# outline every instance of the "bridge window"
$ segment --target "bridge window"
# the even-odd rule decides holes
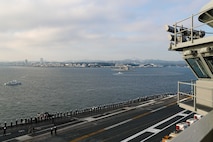
[[[185,60],[187,61],[187,62],[190,66],[194,72],[197,76],[199,78],[209,78],[209,77],[203,65],[201,60],[199,59],[201,58],[189,58]]]
[[[204,57],[205,60],[211,71],[213,74],[213,56],[209,56],[211,57]]]

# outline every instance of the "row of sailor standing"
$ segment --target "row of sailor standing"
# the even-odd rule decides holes
[[[30,119],[20,119],[20,123],[18,123],[18,119],[17,118],[14,124],[13,123],[11,120],[11,127],[15,125],[16,127],[18,124],[22,124],[37,123],[41,121],[47,120],[51,120],[50,119],[54,122],[54,119],[59,118],[61,118],[67,116],[71,116],[80,114],[85,113],[96,111],[104,110],[106,109],[120,107],[124,105],[134,103],[148,100],[158,98],[162,98],[173,94],[165,94],[161,95],[157,95],[149,96],[140,97],[136,99],[133,99],[128,101],[120,102],[116,104],[108,104],[95,107],[88,108],[80,110],[77,109],[77,110],[64,113],[59,113],[59,112],[54,114],[50,114],[46,112],[47,113],[42,114],[38,114],[38,116],[33,118],[32,116]],[[3,126],[7,128],[7,122],[5,122]],[[6,129],[5,130],[6,132]]]
[[[57,127],[55,126],[50,128],[51,135],[53,135],[53,131],[56,136],[57,132]],[[7,128],[5,125],[3,128],[3,136],[6,136],[6,132]]]

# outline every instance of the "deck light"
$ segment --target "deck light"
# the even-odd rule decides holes
[[[165,25],[165,28],[167,32],[175,33],[175,28],[171,26],[167,25]],[[178,29],[176,27],[176,32],[178,32]]]
[[[213,47],[204,47],[206,48],[201,48],[199,52],[200,53],[205,53],[212,52],[213,51]]]
[[[176,39],[176,41],[181,42],[186,42],[187,40],[185,36],[177,36]],[[171,41],[175,41],[175,36],[173,35],[168,35],[168,39]]]
[[[195,30],[192,31],[194,38],[203,38],[205,35],[205,31],[203,31],[199,30],[201,31]],[[185,27],[180,27],[180,32],[182,35],[190,37],[191,35],[191,29],[189,29]]]
[[[195,56],[197,53],[197,51],[195,50],[187,50],[183,52],[183,55],[186,56],[191,55]]]

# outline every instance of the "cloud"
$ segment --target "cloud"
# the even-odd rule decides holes
[[[177,0],[170,1],[166,0],[162,0],[157,6],[155,0],[136,0],[132,1],[128,0],[74,0],[10,0],[1,0],[0,5],[0,16],[1,20],[0,27],[0,51],[4,53],[0,59],[6,59],[14,58],[14,60],[19,60],[25,58],[35,58],[39,59],[40,57],[47,58],[51,60],[58,59],[58,60],[83,59],[124,59],[134,57],[142,58],[150,56],[149,58],[162,58],[162,56],[169,56],[171,53],[166,52],[168,44],[167,34],[162,27],[166,24],[170,24],[185,17],[190,16],[191,12],[196,12],[206,1],[192,0],[186,2]],[[158,52],[156,48],[157,44],[161,46],[165,49],[164,52],[160,50],[161,54],[147,54],[154,50]],[[181,58],[175,55],[174,59],[179,59]],[[11,54],[6,54],[9,50]],[[18,54],[15,59],[14,54]]]

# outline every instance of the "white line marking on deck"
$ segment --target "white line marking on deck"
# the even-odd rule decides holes
[[[107,130],[111,129],[124,124],[129,122],[133,120],[132,119],[128,119],[128,120],[123,121],[119,123],[113,125],[105,128],[103,129]]]
[[[148,127],[147,132],[156,133],[158,133],[162,130],[154,128],[149,128]]]
[[[184,110],[180,112],[164,120],[163,120],[156,124],[152,126],[137,133],[121,141],[122,142],[127,142],[141,135],[146,132],[152,132],[153,134],[145,139],[144,139],[140,142],[143,142],[155,135],[159,133],[169,127],[181,120],[188,116],[192,114],[193,113],[188,114],[184,114],[184,112],[188,111],[186,110]],[[156,127],[178,116],[183,116],[183,117],[170,124],[162,129],[157,129],[154,127]]]
[[[162,106],[164,107],[161,107],[157,109],[151,111],[152,113],[160,110],[164,108],[166,108],[166,106]]]

